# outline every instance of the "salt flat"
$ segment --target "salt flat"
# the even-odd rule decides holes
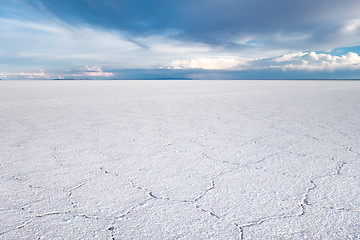
[[[352,81],[1,81],[0,86],[0,187],[0,238],[5,239],[360,239],[360,82]]]

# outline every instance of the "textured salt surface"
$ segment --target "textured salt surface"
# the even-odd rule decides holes
[[[0,238],[7,239],[250,239],[360,239],[360,82],[349,81],[78,81],[0,81],[0,188]]]

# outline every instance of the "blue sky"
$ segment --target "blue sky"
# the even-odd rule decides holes
[[[154,0],[1,0],[0,5],[0,79],[12,79],[83,78],[98,79],[157,78],[229,79],[314,78],[360,78],[360,1],[356,0],[233,0],[184,0],[180,1]]]

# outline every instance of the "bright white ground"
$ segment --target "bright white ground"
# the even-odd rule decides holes
[[[0,239],[360,239],[360,82],[350,81],[2,81],[0,85]]]

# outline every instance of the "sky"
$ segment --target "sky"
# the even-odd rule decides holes
[[[0,0],[0,79],[170,79],[174,78],[195,79],[351,79],[360,78],[360,0],[183,0],[177,1],[159,0]]]

